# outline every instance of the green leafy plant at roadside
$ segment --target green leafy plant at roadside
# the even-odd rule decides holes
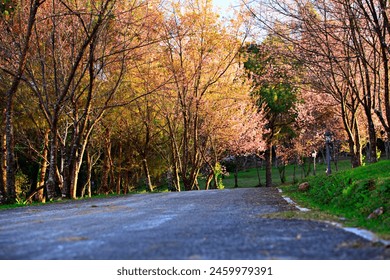
[[[215,180],[217,180],[216,184],[218,189],[224,189],[223,181],[221,177],[224,172],[222,166],[218,161],[215,166]]]
[[[16,200],[16,204],[18,204],[22,206],[29,204],[28,203],[28,201],[24,199],[20,198],[17,198]]]

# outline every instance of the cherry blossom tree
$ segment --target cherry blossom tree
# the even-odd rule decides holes
[[[334,98],[338,105],[335,115],[341,115],[348,140],[350,149],[352,165],[357,166],[361,165],[362,159],[361,151],[365,140],[362,134],[365,129],[368,137],[367,151],[367,160],[374,163],[377,157],[376,146],[378,120],[383,116],[385,95],[388,82],[388,67],[386,67],[387,59],[383,46],[386,41],[386,24],[387,12],[382,8],[387,5],[381,1],[300,1],[271,1],[256,1],[262,4],[259,9],[250,7],[252,14],[261,26],[270,30],[294,46],[292,54],[306,69],[307,77],[306,81],[310,83],[315,91],[327,93]],[[282,20],[286,31],[282,32],[274,28],[274,23]],[[381,121],[383,126],[384,117]],[[378,118],[374,115],[375,111]]]
[[[208,117],[202,115],[203,107],[207,100],[219,95],[226,75],[238,61],[237,57],[242,44],[241,30],[236,25],[234,30],[221,23],[214,12],[210,1],[190,1],[183,6],[174,2],[168,15],[165,27],[166,36],[164,65],[166,70],[172,75],[174,80],[170,88],[166,88],[167,95],[171,96],[173,110],[166,116],[172,144],[172,150],[176,174],[180,174],[185,190],[191,190],[196,188],[197,177],[204,162],[201,151],[203,145],[205,141],[200,133],[203,123]],[[181,123],[180,131],[175,126],[177,121]]]

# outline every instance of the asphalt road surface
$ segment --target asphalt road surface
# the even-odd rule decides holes
[[[367,241],[358,236],[326,223],[310,221],[273,219],[261,218],[263,214],[289,210],[293,207],[286,202],[275,189],[259,188],[151,194],[68,202],[0,211],[0,259],[59,259],[64,260],[87,259],[137,259],[142,260],[155,259],[241,259],[311,259],[315,260],[332,259],[389,259],[389,250],[384,245]]]

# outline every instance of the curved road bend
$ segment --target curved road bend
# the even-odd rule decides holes
[[[36,207],[29,207],[0,211],[0,259],[175,259],[337,259],[389,259],[389,250],[382,245],[373,243],[326,223],[310,221],[270,219],[260,218],[262,214],[291,210],[292,206],[285,202],[275,188],[242,189],[151,194],[101,199],[65,202]]]

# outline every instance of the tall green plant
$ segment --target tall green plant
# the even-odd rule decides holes
[[[294,126],[297,116],[296,106],[298,102],[298,90],[294,83],[296,72],[296,63],[292,60],[288,59],[285,54],[289,46],[277,36],[270,35],[260,44],[251,44],[246,47],[243,52],[246,57],[246,61],[244,66],[248,74],[253,79],[254,90],[252,94],[256,101],[258,107],[264,109],[267,122],[267,133],[263,135],[267,143],[267,149],[265,153],[266,165],[266,187],[272,186],[272,162],[273,146],[278,143],[281,143],[294,137]]]

